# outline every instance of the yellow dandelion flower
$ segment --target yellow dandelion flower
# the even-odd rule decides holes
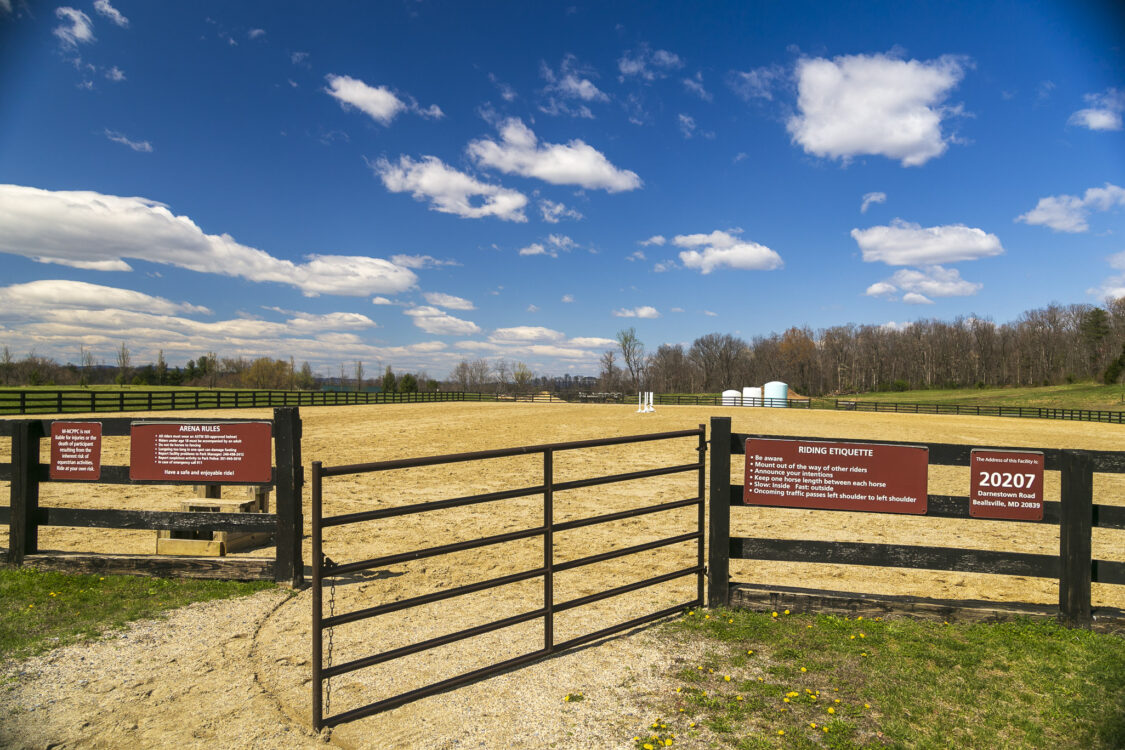
[[[566,695],[562,700],[564,701],[562,702],[569,702],[570,698],[570,695]]]
[[[778,613],[775,611],[771,613],[771,617],[775,618],[778,617]]]
[[[850,638],[850,640],[854,640],[856,637],[855,635],[851,635]]]
[[[807,668],[802,666],[799,670],[803,673],[807,672]]]
[[[694,615],[694,611],[689,611],[687,614],[690,616]]]
[[[737,695],[735,700],[740,702],[744,700],[742,696],[741,695]]]
[[[761,682],[765,681],[764,680],[764,678],[762,677],[758,677],[758,681]]]
[[[697,669],[701,671],[705,668],[702,666],[698,666]]]
[[[751,655],[755,652],[752,650],[747,650],[747,655]]]
[[[827,710],[827,713],[832,714],[836,713],[835,712],[835,710],[833,707],[829,707]]]
[[[680,708],[679,711],[681,713],[685,712],[685,710],[684,708]]]
[[[864,707],[865,709],[869,709],[871,708],[870,704],[866,703],[865,702]]]
[[[857,621],[861,621],[863,620],[863,616],[862,615],[857,617]]]
[[[834,702],[836,704],[838,704],[842,701],[839,699],[835,699]]]
[[[654,746],[653,745],[649,743],[645,743],[643,746],[644,750],[655,750]]]
[[[688,725],[690,728],[694,728],[696,725],[697,724],[693,721],[688,723],[690,724]]]
[[[710,615],[708,614],[709,615],[705,615],[705,619],[710,619]]]
[[[825,733],[829,732],[828,731],[828,727],[827,726],[823,726],[822,728]]]
[[[786,732],[782,729],[777,731],[779,736],[783,736],[785,733]]]
[[[709,667],[708,672],[712,674],[714,673],[714,669]]]
[[[865,638],[865,634],[861,632],[860,634],[859,632],[859,636],[862,640],[862,638]]]
[[[734,621],[733,618],[728,620],[728,624],[733,624]]]
[[[785,615],[789,615],[791,610],[787,609],[783,611]]]
[[[795,691],[790,691],[786,693],[787,698],[788,697],[795,697],[799,696],[799,693]]]
[[[725,675],[724,677],[724,681],[729,682],[731,679],[730,675]]]
[[[806,625],[807,629],[812,629],[813,627],[813,625],[811,624]]]
[[[815,729],[816,727],[817,729],[817,724],[814,722],[810,722],[810,727]]]
[[[786,697],[784,699],[783,697],[783,702],[788,704],[789,702],[790,704],[790,698]]]

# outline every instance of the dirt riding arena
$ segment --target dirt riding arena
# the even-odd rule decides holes
[[[307,590],[291,597],[272,591],[244,600],[193,605],[158,623],[143,623],[98,643],[65,648],[3,668],[0,675],[0,745],[18,747],[312,747],[329,739],[310,733],[310,596]],[[303,408],[303,459],[332,465],[695,428],[716,415],[730,415],[736,432],[971,444],[984,447],[1031,446],[1109,450],[1122,448],[1121,426],[1039,420],[711,407],[658,407],[655,414],[637,414],[635,406],[500,403]],[[631,736],[652,721],[644,702],[660,670],[688,653],[670,650],[646,631],[616,638],[334,729],[329,741],[345,747],[442,748],[632,747]],[[732,511],[731,535],[916,544],[1058,554],[1058,526],[755,508]],[[945,598],[1057,602],[1057,581],[1021,577],[731,560],[734,581]],[[530,456],[326,479],[325,515],[536,485],[542,482],[542,457]],[[542,499],[536,496],[326,530],[325,553],[336,562],[348,562],[541,525]],[[335,628],[330,663],[338,663],[540,607],[543,583],[537,579]],[[541,566],[542,542],[535,538],[355,574],[324,595],[338,613]],[[535,621],[335,678],[330,685],[332,714],[542,647],[542,620]],[[555,520],[568,520],[695,496],[696,476],[691,473],[557,493]],[[581,450],[555,455],[555,480],[560,481],[694,462],[696,441],[687,438],[657,443]],[[695,544],[681,544],[557,574],[556,602],[695,564]],[[693,530],[694,507],[556,534],[555,560],[561,561]],[[689,577],[558,614],[555,639],[563,640],[694,598],[695,580]],[[48,506],[175,510],[188,489],[52,483],[42,485],[40,504]],[[151,554],[156,532],[40,528],[40,549]],[[930,467],[930,493],[967,495],[968,468]],[[1125,505],[1125,476],[1095,475],[1095,502]],[[1125,560],[1119,532],[1094,529],[1094,558]],[[1125,608],[1125,587],[1093,585],[1094,605]],[[127,463],[127,438],[105,438],[103,463]],[[183,418],[269,416],[266,410],[183,413]],[[1046,499],[1058,500],[1059,474],[1047,471]],[[567,692],[584,692],[588,700],[573,705],[561,702]],[[310,559],[307,485],[305,565]],[[741,456],[735,456],[731,475],[741,477]],[[238,553],[261,557],[271,549]]]

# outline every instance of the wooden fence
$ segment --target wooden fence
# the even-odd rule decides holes
[[[927,414],[968,415],[1026,418],[1051,419],[1125,424],[1125,411],[1117,411],[998,405],[987,405],[944,403],[910,403],[844,400],[835,399],[835,410]]]
[[[989,550],[891,544],[730,537],[731,507],[743,505],[743,486],[731,482],[731,454],[744,454],[747,438],[828,441],[832,438],[732,434],[730,417],[716,417],[711,419],[709,606],[791,607],[805,610],[868,614],[897,610],[990,619],[1014,615],[1056,615],[1069,624],[1085,627],[1102,620],[1119,629],[1125,625],[1125,610],[1091,607],[1091,582],[1125,585],[1125,562],[1100,560],[1092,558],[1092,527],[1125,530],[1125,507],[1093,503],[1093,473],[1125,473],[1125,452],[1006,448],[996,450],[1041,452],[1045,469],[1061,472],[1061,501],[1045,501],[1042,521],[1008,521],[1059,525],[1059,555],[1000,552]],[[1059,582],[1059,605],[953,600],[805,589],[783,585],[754,585],[729,581],[730,558],[769,561],[858,565],[1057,578]],[[971,518],[968,497],[929,495],[926,516],[942,518]],[[928,444],[930,465],[970,466],[972,445]],[[868,440],[867,444],[890,445],[894,442]],[[973,519],[979,523],[992,523],[994,519]]]
[[[276,580],[296,586],[304,582],[301,550],[302,514],[301,421],[297,407],[275,408],[271,428],[275,460],[269,482],[232,482],[228,484],[269,486],[276,491],[275,513],[168,512],[162,511],[40,507],[39,487],[44,482],[81,481],[51,479],[49,465],[40,461],[40,442],[51,435],[52,420],[0,420],[0,437],[11,438],[11,462],[0,464],[0,480],[10,481],[10,507],[0,507],[0,522],[9,524],[7,563],[75,573],[101,573],[179,577]],[[38,530],[41,526],[211,532],[269,532],[275,534],[276,557],[201,557],[150,555],[67,554],[39,551]],[[190,485],[201,481],[143,481],[130,478],[130,466],[102,466],[99,480],[80,482],[87,485],[134,484]],[[111,417],[100,421],[102,436],[129,436],[136,419]],[[211,419],[180,424],[211,424],[244,421]]]

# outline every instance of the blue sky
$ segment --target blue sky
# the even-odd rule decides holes
[[[292,356],[329,375],[344,361],[445,376],[461,358],[524,361],[538,374],[592,374],[618,330],[632,326],[650,351],[715,331],[750,338],[800,325],[885,324],[972,315],[1006,323],[1027,309],[1125,296],[1125,15],[1112,3],[1039,2],[971,3],[487,3],[414,1],[355,3],[89,1],[61,5],[0,0],[0,346],[73,362],[84,345],[109,364],[123,341],[142,362],[161,349],[174,365],[212,349],[222,356]]]

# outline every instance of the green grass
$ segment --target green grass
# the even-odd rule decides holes
[[[1111,386],[1092,382],[1084,382],[1065,385],[1017,388],[982,388],[916,390],[854,394],[840,397],[850,400],[910,403],[949,403],[1062,408],[1118,411],[1125,410],[1125,387],[1119,384]]]
[[[666,674],[666,687],[653,707],[655,721],[636,729],[634,744],[638,749],[683,745],[748,750],[752,748],[1039,748],[1095,750],[1125,747],[1125,637],[1064,628],[1051,621],[1020,621],[996,624],[948,624],[900,619],[876,620],[699,609],[665,627],[664,633],[674,647],[689,641],[704,644],[705,657],[699,662],[683,663]]]
[[[16,569],[0,569],[0,659],[20,658],[42,652],[58,646],[96,637],[104,631],[120,628],[131,621],[158,616],[167,611],[194,602],[248,595],[275,586],[270,582],[243,582],[183,579],[176,580],[122,576],[74,575],[20,568]]]

